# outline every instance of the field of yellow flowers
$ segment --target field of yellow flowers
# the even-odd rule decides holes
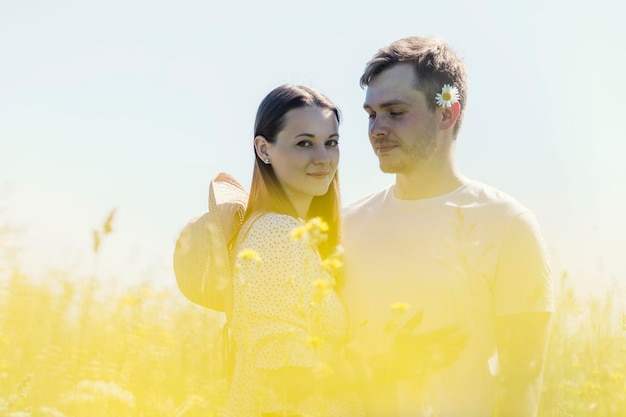
[[[224,389],[219,367],[219,332],[221,328],[221,316],[193,305],[174,291],[156,291],[145,285],[114,294],[88,284],[83,286],[60,279],[36,285],[15,271],[0,289],[0,417],[39,416],[212,416],[223,399]]]
[[[177,289],[158,290],[145,283],[119,291],[107,287],[92,277],[81,280],[51,274],[44,279],[34,280],[15,269],[4,268],[0,273],[0,417],[97,417],[102,416],[173,417],[215,417],[225,399],[226,387],[221,368],[220,335],[223,317],[219,314],[197,306],[185,299]],[[540,417],[626,416],[626,343],[621,306],[614,290],[594,299],[583,298],[569,283],[564,273],[558,283],[558,300],[546,366],[540,412]],[[106,228],[94,232],[94,252],[98,252],[100,241],[111,230]]]

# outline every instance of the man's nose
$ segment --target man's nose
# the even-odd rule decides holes
[[[370,118],[369,129],[369,133],[371,137],[385,137],[388,133],[388,128],[383,118],[378,115],[371,119]]]

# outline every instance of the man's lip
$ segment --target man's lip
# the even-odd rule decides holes
[[[395,148],[395,145],[377,145],[379,146],[375,146],[376,153],[384,153],[388,152],[394,148]]]

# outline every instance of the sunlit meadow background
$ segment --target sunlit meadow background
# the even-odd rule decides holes
[[[225,396],[218,339],[223,317],[186,301],[174,285],[171,257],[176,237],[186,222],[207,208],[207,182],[219,171],[228,171],[248,186],[252,164],[250,134],[257,104],[268,90],[283,82],[304,83],[325,91],[341,107],[342,195],[346,203],[389,184],[393,179],[380,173],[366,140],[366,120],[357,76],[376,48],[403,36],[441,34],[467,61],[470,84],[468,113],[458,141],[458,162],[464,173],[509,192],[535,212],[549,242],[558,299],[545,374],[540,416],[626,416],[626,342],[623,321],[626,281],[626,224],[623,209],[626,205],[626,144],[621,103],[626,95],[622,74],[626,59],[622,51],[626,32],[618,1],[573,2],[564,0],[419,2],[414,0],[343,2],[320,0],[247,2],[202,0],[138,0],[80,1],[0,0],[0,417],[55,416],[204,416],[215,415]]]
[[[98,280],[99,252],[107,250],[108,239],[115,233],[115,214],[114,210],[92,233],[91,260],[93,264],[92,273],[77,280],[71,273],[49,273],[37,280],[22,273],[14,261],[10,235],[15,232],[8,225],[0,224],[0,236],[3,242],[0,265],[7,265],[0,272],[0,417],[52,416],[57,417],[134,416],[149,417],[217,416],[225,400],[226,382],[222,369],[220,335],[223,319],[220,314],[192,304],[175,289],[156,288],[146,282],[117,289]],[[556,277],[558,299],[546,366],[540,416],[626,416],[626,346],[620,300],[615,291],[609,291],[598,297],[581,297],[569,283],[566,270]]]

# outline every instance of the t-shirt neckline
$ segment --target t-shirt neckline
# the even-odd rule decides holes
[[[456,196],[464,192],[467,188],[471,186],[472,180],[468,180],[451,191],[437,196],[419,199],[409,200],[397,198],[394,192],[395,184],[391,184],[388,188],[384,200],[390,204],[399,208],[413,208],[437,205],[448,201],[455,200],[455,196]]]

